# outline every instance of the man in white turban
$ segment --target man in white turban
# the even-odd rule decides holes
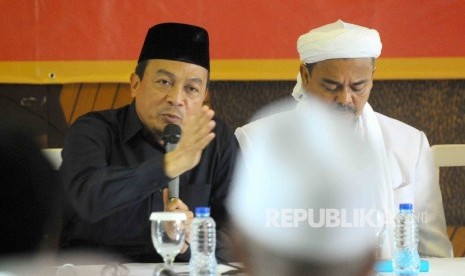
[[[381,161],[383,172],[377,183],[377,203],[385,212],[387,219],[387,234],[383,244],[381,258],[392,258],[394,249],[393,232],[393,217],[398,211],[399,203],[413,203],[416,213],[419,217],[419,254],[424,257],[452,257],[452,248],[446,232],[445,219],[440,188],[436,180],[434,165],[429,143],[424,133],[406,124],[373,111],[368,101],[372,86],[375,69],[375,59],[380,55],[382,46],[377,30],[339,21],[314,29],[298,38],[297,47],[302,62],[293,95],[298,102],[297,108],[317,99],[336,107],[344,121],[349,121],[361,141],[372,148]],[[246,164],[251,165],[250,156],[256,144],[253,138],[256,133],[262,133],[272,119],[262,118],[237,129],[235,134],[238,139]],[[336,167],[339,159],[334,159],[334,164]],[[282,113],[270,116],[282,116]],[[338,139],[345,139],[341,135]]]

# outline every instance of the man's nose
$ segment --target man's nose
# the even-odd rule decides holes
[[[336,100],[338,104],[339,103],[345,105],[352,103],[352,94],[349,88],[343,88],[338,94],[337,92],[337,96]]]
[[[168,94],[167,98],[170,105],[177,106],[182,105],[183,103],[184,95],[183,91],[182,86],[178,85],[175,85]]]

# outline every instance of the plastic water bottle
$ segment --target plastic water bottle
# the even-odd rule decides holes
[[[214,220],[210,216],[210,208],[206,207],[197,207],[195,210],[195,217],[192,222],[191,226],[190,237],[191,256],[189,264],[189,268],[190,276],[217,276],[217,263],[215,255],[216,239],[216,225]]]
[[[404,203],[399,205],[399,212],[396,216],[395,221],[395,231],[394,235],[395,243],[395,249],[393,262],[395,275],[419,275],[420,260],[418,252],[418,226],[416,218],[413,212],[413,204],[408,203]]]

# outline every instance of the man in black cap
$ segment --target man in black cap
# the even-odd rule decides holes
[[[238,147],[234,135],[223,122],[214,117],[214,111],[203,104],[207,94],[209,78],[209,43],[207,31],[197,26],[174,23],[158,24],[149,29],[135,70],[130,79],[131,92],[134,99],[131,104],[120,109],[89,113],[78,119],[70,128],[65,139],[61,172],[72,210],[64,226],[61,242],[61,249],[91,249],[120,254],[129,261],[142,262],[162,262],[161,258],[156,253],[151,240],[149,216],[152,211],[180,211],[187,213],[189,225],[193,215],[191,211],[200,206],[210,206],[212,216],[217,224],[217,256],[220,261],[230,257],[226,224],[227,218],[224,203],[229,186]],[[165,126],[172,123],[182,126],[182,134],[179,142],[173,151],[166,152],[162,138]],[[179,199],[168,200],[167,186],[170,180],[179,176]],[[188,232],[186,244],[177,260],[188,261],[190,257]]]

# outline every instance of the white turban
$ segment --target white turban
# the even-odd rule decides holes
[[[348,23],[338,20],[336,22],[314,29],[307,33],[300,36],[297,42],[297,48],[301,61],[307,64],[323,61],[328,59],[345,58],[362,58],[367,57],[378,58],[381,52],[382,46],[379,34],[376,30]],[[304,92],[301,79],[300,72],[297,77],[297,83],[292,94],[296,100],[300,100]]]

